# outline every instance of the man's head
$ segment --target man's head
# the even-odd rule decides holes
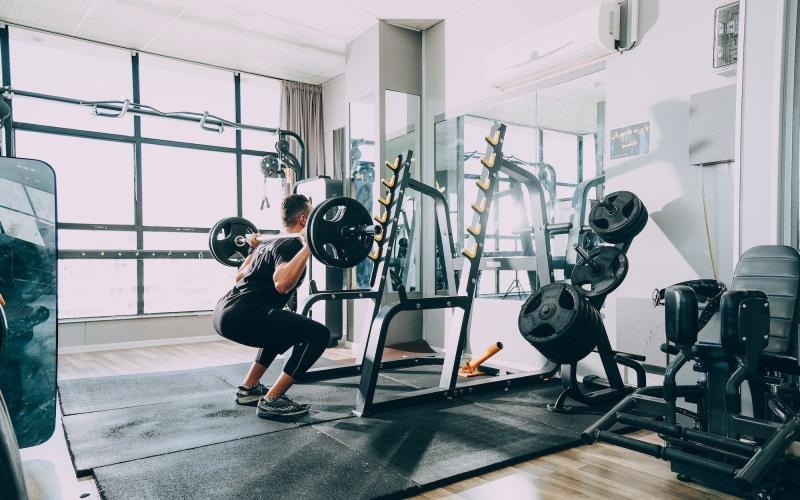
[[[311,209],[310,201],[306,196],[299,194],[293,194],[288,196],[283,200],[281,208],[281,216],[284,227],[289,228],[299,225],[300,228],[305,227],[307,219]]]

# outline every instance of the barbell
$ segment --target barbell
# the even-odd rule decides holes
[[[349,197],[337,197],[326,200],[314,208],[309,215],[306,227],[307,241],[313,256],[327,266],[343,268],[353,267],[365,259],[371,250],[375,236],[380,236],[383,232],[383,226],[374,224],[370,212],[359,202]],[[209,232],[209,245],[212,256],[219,262],[227,266],[238,267],[244,260],[251,249],[247,241],[247,236],[259,232],[256,225],[243,217],[231,217],[220,220]],[[270,237],[267,241],[284,238],[300,238],[300,233],[280,233]]]

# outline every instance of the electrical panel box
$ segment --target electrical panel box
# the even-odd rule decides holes
[[[736,85],[730,85],[723,87],[690,95],[689,104],[689,160],[692,165],[709,165],[734,161],[735,151],[736,96]]]
[[[715,10],[714,31],[713,67],[715,71],[723,71],[735,68],[738,57],[739,11],[739,1],[719,7]]]

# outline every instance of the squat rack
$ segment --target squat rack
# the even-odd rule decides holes
[[[386,195],[377,201],[384,207],[383,213],[373,218],[384,227],[383,233],[375,238],[375,246],[369,256],[373,266],[369,288],[359,289],[347,289],[319,290],[316,283],[313,279],[309,281],[310,294],[298,305],[298,312],[302,315],[307,316],[313,305],[319,302],[343,302],[353,300],[371,300],[373,304],[370,319],[373,323],[380,310],[389,275],[392,252],[397,236],[397,230],[401,220],[404,196],[407,189],[425,189],[429,187],[411,178],[410,169],[413,151],[409,150],[404,159],[401,154],[393,161],[387,161],[386,166],[393,175],[390,179],[382,179],[381,184],[387,189]],[[330,379],[358,375],[364,368],[365,351],[369,342],[367,338],[361,351],[356,353],[356,358],[353,363],[334,367],[313,367],[298,379],[305,381]],[[434,355],[424,355],[417,357],[387,361],[384,366],[394,368],[430,364],[442,364],[442,357]],[[437,214],[441,213],[447,222],[447,241],[451,241],[446,203],[442,194],[434,190],[441,198],[440,202],[445,202],[444,208],[437,204]]]
[[[503,158],[502,145],[506,125],[498,124],[486,138],[488,144],[485,156],[480,160],[485,168],[477,184],[480,190],[479,199],[472,207],[474,211],[472,225],[466,230],[475,240],[474,246],[462,252],[464,259],[453,259],[453,245],[446,200],[440,191],[412,180],[409,187],[433,198],[437,206],[438,240],[449,242],[450,252],[443,245],[444,270],[447,277],[449,296],[409,299],[403,286],[399,290],[400,301],[383,306],[373,321],[368,340],[354,414],[362,416],[419,403],[449,398],[477,392],[538,383],[555,375],[562,369],[562,376],[574,379],[556,363],[548,359],[538,371],[528,372],[505,370],[483,365],[484,371],[495,376],[458,383],[458,372],[462,353],[467,342],[470,315],[480,273],[484,269],[506,269],[526,272],[532,290],[539,286],[555,282],[550,247],[550,236],[566,234],[569,244],[564,266],[567,277],[575,264],[576,254],[574,247],[581,242],[587,228],[583,225],[590,191],[603,183],[604,176],[580,182],[573,197],[571,220],[565,223],[548,223],[545,191],[537,174],[517,163]],[[444,358],[439,362],[443,367],[438,386],[403,393],[382,401],[374,401],[379,370],[389,367],[381,359],[391,320],[401,312],[452,308],[453,314],[450,331],[446,333]],[[527,191],[529,201],[528,210],[523,212],[525,228],[518,232],[524,255],[508,257],[488,257],[483,263],[483,248],[487,224],[499,173],[505,174],[512,183],[510,191],[520,207],[526,207],[523,190]],[[456,280],[455,271],[457,267],[463,269]]]
[[[399,301],[383,306],[373,320],[367,342],[354,414],[363,416],[400,407],[487,390],[494,390],[538,382],[550,377],[558,371],[558,365],[549,361],[538,371],[499,374],[499,370],[490,367],[487,371],[497,376],[482,380],[475,380],[458,384],[458,373],[461,356],[469,334],[468,329],[472,305],[477,289],[484,247],[484,241],[499,171],[505,168],[502,149],[506,126],[500,123],[492,127],[490,134],[486,138],[487,144],[486,155],[480,160],[484,168],[481,178],[476,181],[479,188],[478,200],[473,204],[473,220],[467,231],[474,240],[473,247],[463,250],[464,268],[456,280],[452,237],[446,199],[442,193],[427,185],[411,180],[408,187],[434,199],[438,226],[437,238],[443,249],[442,254],[449,295],[414,299],[409,299],[403,286],[398,289]],[[428,364],[443,364],[438,386],[403,393],[382,401],[374,401],[379,371],[389,366],[381,360],[391,322],[400,312],[452,309],[451,328],[445,339],[445,356],[432,358]],[[531,173],[519,168],[522,181],[528,189],[531,200],[531,215],[534,229],[545,226],[545,202],[539,179]],[[537,247],[547,251],[537,252],[535,268],[540,280],[549,282],[554,279],[549,257],[549,243],[537,230],[535,234]],[[529,256],[523,258],[529,260],[533,254],[531,246]]]

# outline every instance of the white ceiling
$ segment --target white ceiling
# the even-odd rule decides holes
[[[0,0],[0,20],[20,25],[138,50],[274,77],[319,84],[344,72],[345,43],[380,19],[418,30],[423,30],[481,0],[133,0]]]

